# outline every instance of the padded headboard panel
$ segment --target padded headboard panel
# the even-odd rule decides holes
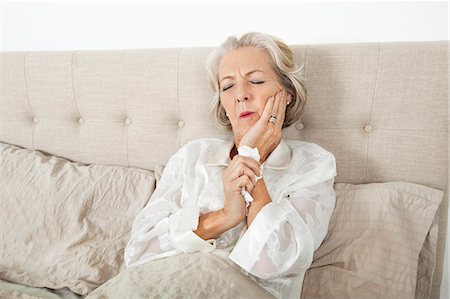
[[[39,150],[80,162],[122,165],[147,168],[164,163],[182,144],[199,137],[227,137],[231,134],[217,130],[208,118],[208,107],[211,94],[204,67],[205,58],[213,48],[171,48],[167,49],[144,49],[36,52],[4,52],[1,56],[1,141]],[[441,277],[448,205],[448,41],[427,42],[352,43],[340,44],[293,45],[298,64],[304,64],[308,101],[302,120],[284,131],[285,137],[315,142],[336,155],[338,174],[335,182],[364,183],[368,182],[407,181],[418,183],[447,191],[439,212],[439,230],[438,265],[434,278],[433,298],[438,296]]]

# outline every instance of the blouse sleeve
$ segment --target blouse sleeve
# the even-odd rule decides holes
[[[312,262],[314,252],[320,245],[327,233],[329,221],[335,205],[335,192],[333,186],[336,171],[335,158],[331,153],[327,152],[310,162],[302,166],[279,198],[264,206],[258,213],[250,226],[235,246],[229,257],[247,272],[262,279],[271,279],[291,275],[295,275],[309,268]]]
[[[215,247],[197,235],[193,231],[198,228],[199,210],[195,204],[191,205],[182,205],[182,195],[183,185],[185,185],[183,172],[185,157],[184,151],[181,150],[171,157],[166,166],[155,190],[148,203],[138,215],[134,221],[131,234],[131,238],[125,249],[125,263],[127,267],[144,263],[159,258],[183,252],[189,252],[200,251],[209,252]]]

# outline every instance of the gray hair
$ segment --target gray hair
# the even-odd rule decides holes
[[[295,63],[293,52],[283,41],[278,38],[268,34],[257,32],[248,32],[239,39],[234,36],[229,36],[220,46],[210,53],[206,60],[206,70],[209,77],[210,85],[214,92],[209,110],[210,116],[217,126],[222,129],[231,130],[231,124],[221,103],[220,98],[219,69],[219,65],[223,57],[228,53],[240,48],[251,46],[262,49],[267,53],[270,58],[272,68],[275,72],[281,84],[292,97],[291,102],[287,107],[283,128],[287,127],[298,121],[300,118],[307,100],[307,93],[305,85],[305,80],[300,71],[303,70],[304,64],[299,69]]]

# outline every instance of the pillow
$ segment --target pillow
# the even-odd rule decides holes
[[[432,281],[435,269],[436,263],[437,242],[438,238],[438,221],[437,216],[434,219],[423,246],[419,256],[417,279],[415,298],[419,299],[426,298],[430,298],[432,289]]]
[[[306,272],[302,292],[302,299],[309,298],[414,298],[415,294],[419,257],[443,195],[442,191],[417,184],[402,182],[389,182],[354,185],[345,183],[335,183],[336,205],[331,218],[328,233],[322,244],[316,252],[310,269]]]
[[[128,298],[139,299],[162,298],[249,298],[267,299],[274,297],[240,270],[238,266],[223,258],[210,253],[196,252],[192,253],[185,253],[155,260],[139,265],[131,267],[127,269],[89,294],[85,299],[116,298]]]
[[[82,299],[83,297],[70,291],[68,288],[58,289],[60,290],[54,290],[46,288],[39,288],[27,286],[22,284],[18,284],[10,282],[0,279],[0,298],[4,299],[8,298],[9,299],[44,299]]]
[[[0,229],[0,278],[10,281],[35,287],[45,287],[55,289],[67,287],[74,292],[83,295],[88,293],[117,274],[124,267],[123,252],[130,237],[130,232],[134,219],[147,202],[155,188],[155,179],[152,171],[117,166],[85,165],[54,156],[46,155],[38,151],[0,143],[0,158],[1,162],[0,177],[0,215],[2,222]]]

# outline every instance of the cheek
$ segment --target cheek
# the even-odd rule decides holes
[[[275,96],[275,95],[282,87],[278,84],[272,81],[268,81],[264,88],[260,90],[256,103],[258,111],[261,113],[263,112],[268,101],[270,97]]]
[[[228,92],[227,92],[220,94],[220,100],[222,104],[222,105],[226,106],[224,105],[231,106],[229,105],[233,103],[233,102],[232,98],[233,99],[232,95]]]
[[[265,107],[268,100],[271,95],[265,95],[265,96],[259,99],[258,100],[256,104],[256,108],[258,111],[260,116],[263,112]]]
[[[224,100],[221,100],[221,104],[225,110],[225,112],[228,114],[229,118],[232,114],[233,115],[234,108],[232,102]]]

